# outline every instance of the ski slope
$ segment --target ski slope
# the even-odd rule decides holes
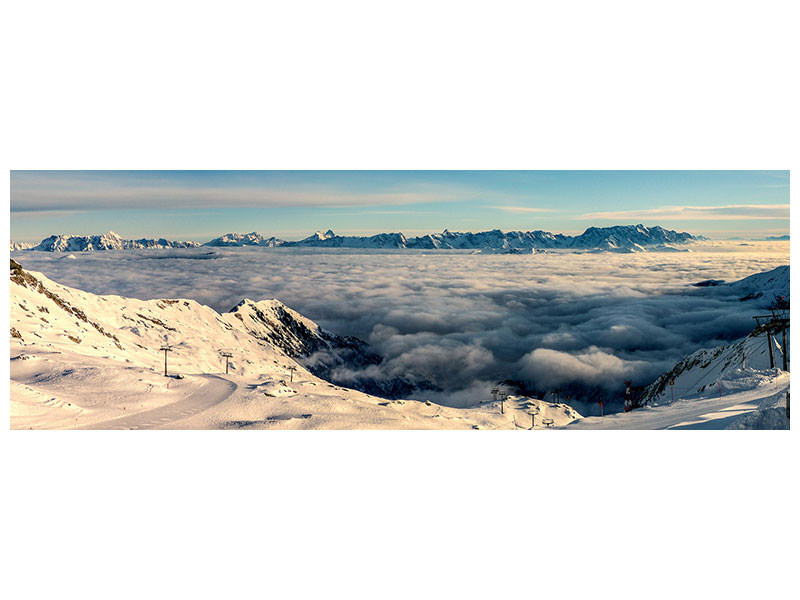
[[[11,284],[10,427],[16,429],[528,429],[532,411],[560,426],[581,416],[568,406],[520,397],[509,398],[504,413],[496,401],[469,408],[455,408],[417,400],[392,400],[336,385],[314,375],[287,353],[312,345],[312,349],[338,339],[320,330],[317,324],[276,301],[242,302],[229,312],[220,314],[209,307],[184,299],[139,300],[117,296],[100,296],[66,287],[12,262]],[[169,375],[184,374],[182,379],[164,376],[164,355],[158,348],[167,340],[174,346],[168,357]],[[225,365],[218,350],[231,349],[230,373],[223,376]]]
[[[237,384],[231,381],[215,375],[199,375],[205,382],[201,387],[184,398],[161,407],[132,414],[127,416],[99,422],[78,428],[83,429],[107,429],[111,430],[128,429],[169,429],[178,421],[200,413],[225,400],[238,388]]]
[[[756,385],[743,391],[718,393],[717,389],[712,388],[705,394],[687,398],[681,398],[670,404],[639,408],[627,413],[619,413],[603,417],[589,417],[567,424],[566,429],[630,429],[639,430],[662,429],[717,429],[736,428],[737,423],[744,417],[754,415],[760,411],[784,406],[786,392],[789,388],[790,373],[774,369],[772,375],[759,379]]]

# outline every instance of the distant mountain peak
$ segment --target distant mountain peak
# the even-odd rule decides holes
[[[274,238],[265,239],[259,234],[227,234],[204,244],[214,246],[224,245],[237,246],[251,245],[292,247],[299,246],[320,247],[422,249],[459,249],[511,253],[529,253],[534,250],[545,249],[569,249],[593,251],[638,252],[651,250],[662,251],[688,251],[682,245],[705,238],[687,233],[665,229],[659,226],[649,227],[640,224],[603,227],[590,227],[576,237],[542,231],[503,231],[499,229],[481,232],[455,232],[445,229],[441,232],[408,238],[401,232],[376,234],[369,236],[346,236],[336,235],[331,228],[325,232],[317,231],[307,238],[297,241],[287,241]]]
[[[188,241],[171,241],[163,238],[155,239],[148,239],[128,240],[121,238],[115,231],[110,231],[104,234],[79,236],[67,234],[52,235],[44,239],[38,244],[11,246],[13,250],[60,252],[75,252],[113,250],[140,249],[182,248],[191,248],[198,247],[199,243]]]

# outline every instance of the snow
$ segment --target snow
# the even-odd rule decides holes
[[[749,425],[767,425],[766,417],[759,417],[756,413],[764,411],[761,404],[768,403],[771,409],[778,408],[789,387],[789,373],[776,371],[774,373],[761,375],[753,378],[750,385],[739,391],[734,391],[723,381],[721,396],[714,387],[703,393],[678,397],[674,403],[643,407],[627,413],[618,413],[603,417],[590,417],[568,424],[567,429],[710,429],[745,428]],[[778,429],[788,428],[788,421],[776,423]]]
[[[126,416],[85,425],[82,429],[148,429],[168,426],[174,422],[182,420],[202,412],[227,399],[237,388],[237,384],[229,380],[218,376],[206,375],[199,375],[205,381],[190,393],[185,395],[180,399],[160,407],[141,411]]]
[[[570,424],[569,428],[588,429],[788,429],[789,423],[785,415],[785,399],[789,390],[790,374],[777,368],[770,367],[766,335],[754,333],[733,343],[710,349],[701,349],[679,361],[671,371],[664,374],[646,389],[643,395],[644,406],[627,413],[619,413],[604,417],[592,417]],[[781,364],[782,350],[776,343],[773,354],[777,364]]]
[[[89,428],[252,429],[528,429],[531,411],[562,425],[580,416],[570,407],[521,397],[510,397],[502,414],[496,402],[462,410],[414,400],[390,400],[332,384],[315,376],[284,352],[281,345],[300,343],[296,323],[302,323],[310,332],[320,333],[318,325],[275,300],[243,301],[232,312],[220,314],[194,301],[180,299],[140,300],[118,296],[100,296],[59,285],[39,273],[25,271],[11,263],[11,428],[18,429]],[[175,348],[168,356],[168,378],[163,375],[164,354],[159,349],[166,340]],[[225,376],[219,349],[231,350],[230,373]],[[264,341],[266,331],[281,334],[280,345]],[[280,331],[287,322],[280,315],[292,316],[290,330]]]
[[[754,298],[763,297],[769,302],[773,301],[777,297],[781,296],[789,298],[790,294],[790,269],[789,265],[784,265],[767,272],[759,273],[749,276],[743,279],[726,285],[728,289],[732,290],[743,298],[748,297]]]

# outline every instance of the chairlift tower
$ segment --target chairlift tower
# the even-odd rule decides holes
[[[221,350],[220,351],[220,355],[225,358],[225,373],[228,374],[229,370],[229,359],[233,357],[233,356],[232,352]]]
[[[769,315],[758,315],[753,317],[757,324],[756,331],[766,333],[767,337],[769,357],[770,359],[770,368],[774,368],[775,364],[773,348],[773,336],[780,332],[782,336],[781,342],[782,358],[782,367],[785,372],[789,370],[787,339],[786,331],[790,325],[789,313],[788,309],[778,308],[772,308]]]
[[[167,356],[168,352],[173,351],[173,346],[166,342],[161,345],[160,350],[164,352],[164,376],[167,377]]]

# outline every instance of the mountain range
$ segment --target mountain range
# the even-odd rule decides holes
[[[279,247],[359,248],[370,249],[453,249],[495,253],[527,253],[548,249],[625,252],[660,251],[688,251],[685,244],[705,238],[656,226],[650,228],[640,224],[608,227],[590,227],[577,237],[543,231],[509,231],[493,230],[481,232],[452,232],[446,229],[442,232],[409,238],[400,232],[378,234],[370,236],[339,236],[331,230],[320,232],[298,241],[288,241],[273,237],[266,237],[258,233],[227,233],[201,245],[216,247],[240,247],[244,246]],[[102,235],[87,236],[55,235],[46,238],[37,245],[11,242],[11,250],[58,251],[83,251],[164,248],[192,248],[201,246],[195,242],[154,239],[125,240],[112,231]]]
[[[38,244],[31,244],[16,242],[11,242],[11,251],[22,250],[58,252],[64,251],[77,252],[103,250],[190,248],[200,247],[198,243],[190,241],[171,241],[163,238],[130,240],[122,239],[116,232],[110,231],[106,234],[87,236],[63,235],[53,235],[44,239]]]
[[[273,237],[265,238],[255,232],[248,234],[227,234],[203,244],[209,246],[252,245],[275,247],[298,247],[420,249],[457,249],[487,251],[531,251],[541,249],[569,249],[635,252],[649,249],[682,250],[678,246],[705,238],[684,232],[678,232],[657,226],[634,225],[605,227],[591,227],[579,236],[568,236],[539,230],[506,232],[495,230],[475,233],[469,232],[451,232],[445,228],[444,232],[409,238],[400,232],[379,234],[371,236],[339,236],[330,229],[324,233],[319,231],[304,239],[297,241],[285,241]]]

